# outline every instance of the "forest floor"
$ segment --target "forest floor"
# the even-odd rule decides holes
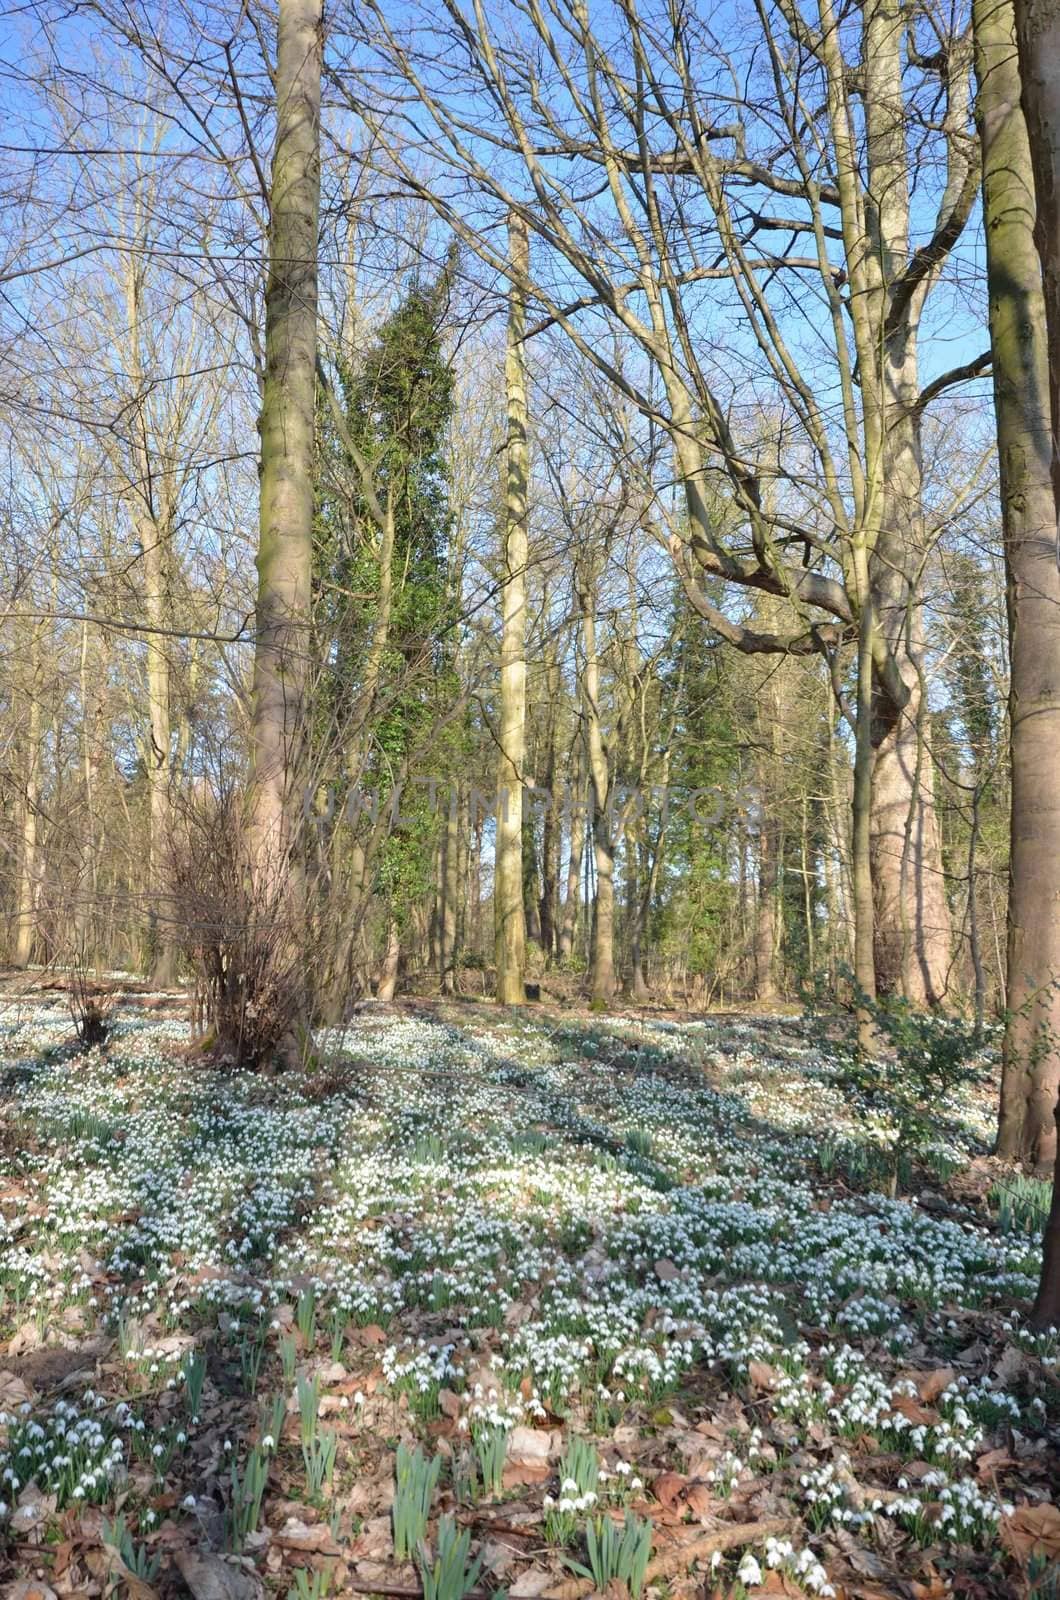
[[[586,1578],[589,1532],[603,1562],[604,1519],[650,1540],[649,1596],[844,1595],[853,1600],[1046,1596],[1060,1551],[1060,1342],[1023,1329],[1039,1251],[1019,1204],[1003,1206],[988,1151],[997,1066],[986,1056],[979,1087],[937,1107],[938,1141],[897,1199],[880,1192],[879,1122],[797,1019],[729,1016],[682,1019],[501,1012],[487,1005],[420,1003],[370,1010],[321,1041],[322,1064],[305,1076],[226,1072],[194,1061],[177,1000],[127,994],[103,1048],[78,1052],[64,995],[25,991],[0,1011],[0,1545],[12,1596],[191,1595],[197,1600],[420,1594],[422,1563],[397,1559],[394,1524],[419,1532],[407,1492],[392,1509],[397,1447],[417,1443],[441,1464],[418,1487],[437,1554],[440,1517],[452,1517],[482,1561],[473,1593],[575,1600],[595,1589],[625,1593],[612,1568]]]

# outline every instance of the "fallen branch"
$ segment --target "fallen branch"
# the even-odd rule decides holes
[[[423,1589],[418,1586],[401,1586],[389,1585],[376,1581],[363,1581],[348,1577],[343,1580],[337,1593],[350,1592],[360,1594],[393,1597],[397,1600],[423,1600]],[[495,1600],[495,1592],[478,1588],[467,1591],[464,1600]]]
[[[648,1581],[671,1577],[696,1561],[708,1559],[715,1553],[763,1541],[769,1537],[778,1537],[792,1532],[796,1525],[794,1520],[776,1518],[750,1523],[733,1524],[699,1536],[685,1543],[676,1543],[658,1555],[649,1563],[646,1576]]]

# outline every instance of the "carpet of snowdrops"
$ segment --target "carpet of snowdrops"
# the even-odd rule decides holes
[[[307,1075],[252,1075],[195,1062],[178,1007],[128,997],[104,1047],[78,1053],[63,996],[37,995],[0,1013],[0,1541],[7,1579],[19,1595],[187,1594],[198,1600],[361,1593],[577,1598],[596,1588],[653,1595],[1045,1596],[1059,1548],[1060,1341],[1022,1328],[1039,1262],[1032,1233],[1000,1226],[985,1189],[959,1180],[988,1166],[994,1070],[986,1060],[981,1088],[938,1108],[938,1150],[903,1198],[879,1192],[871,1157],[881,1132],[794,1019],[712,1018],[686,1022],[508,1013],[468,1006],[372,1009],[319,1041],[321,1062]],[[613,1533],[640,1553],[608,1568],[600,1544]]]

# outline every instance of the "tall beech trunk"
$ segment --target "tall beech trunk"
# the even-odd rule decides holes
[[[917,686],[906,709],[895,719],[887,712],[887,728],[874,753],[870,815],[870,856],[875,923],[874,960],[877,991],[884,995],[899,993],[919,1008],[939,1004],[946,996],[952,947],[952,918],[947,898],[936,804],[933,764],[924,722],[921,691]]]
[[[86,821],[82,859],[77,881],[77,906],[74,914],[72,933],[78,959],[90,966],[98,965],[104,798],[103,787],[107,745],[107,729],[110,713],[110,689],[111,647],[106,630],[100,629],[93,634],[86,618],[82,625],[79,668],[81,712],[81,762]]]
[[[549,732],[543,786],[548,796],[544,811],[542,830],[541,869],[540,932],[542,950],[547,963],[551,963],[556,954],[559,913],[560,829],[555,797],[556,767],[556,731],[554,717],[550,716]]]
[[[584,571],[577,577],[579,606],[581,611],[584,658],[582,688],[592,799],[592,830],[596,883],[591,934],[590,975],[591,1005],[605,1010],[612,1004],[617,985],[614,956],[614,870],[615,848],[609,812],[611,781],[610,759],[604,737],[600,711],[600,685],[595,622],[595,608],[592,590],[594,573]]]
[[[861,606],[857,652],[857,699],[851,816],[851,869],[854,933],[854,977],[859,991],[858,1016],[858,1039],[861,1052],[870,1056],[878,1046],[869,1010],[862,1001],[876,998],[875,915],[872,869],[871,799],[874,756],[872,737],[872,643],[875,621],[864,546],[859,544],[853,549]]]
[[[910,697],[904,707],[895,705],[882,682],[874,681],[873,745],[870,850],[875,916],[875,978],[879,993],[901,992],[916,1006],[933,1005],[945,998],[953,939],[934,793],[934,774],[923,716],[920,671],[923,626],[919,576],[926,549],[917,339],[923,301],[933,277],[929,271],[909,293],[902,287],[909,261],[911,179],[901,78],[908,20],[899,0],[879,0],[866,15],[863,62],[869,189],[875,203],[868,217],[869,245],[882,273],[878,314],[881,339],[879,380],[884,432],[881,526],[870,563],[875,619]],[[946,115],[961,133],[967,113],[966,70],[949,78]],[[967,161],[953,161],[947,176],[947,205],[959,209],[968,182]]]
[[[151,631],[147,637],[148,722],[146,752],[150,807],[148,866],[148,912],[150,977],[153,984],[167,988],[176,981],[177,967],[167,902],[167,854],[171,833],[172,735],[169,670],[165,630],[169,622],[166,571],[166,532],[157,521],[144,517],[138,527],[143,554],[145,614]]]
[[[147,724],[140,741],[149,791],[149,827],[146,882],[147,935],[146,966],[153,984],[167,988],[176,981],[177,963],[172,933],[173,907],[167,893],[172,821],[172,733],[168,630],[171,624],[169,597],[170,542],[176,520],[176,462],[156,462],[149,415],[142,411],[136,420],[131,447],[133,518],[142,558],[147,692]],[[138,402],[149,390],[142,363],[146,258],[138,246],[146,239],[146,221],[139,216],[132,235],[137,245],[126,254],[124,284],[127,331],[127,360],[130,384]]]
[[[35,626],[30,647],[30,677],[27,700],[24,785],[19,804],[21,815],[21,852],[19,864],[18,916],[12,964],[23,970],[30,964],[36,942],[38,899],[38,838],[41,768],[40,648],[39,630]]]
[[[1060,232],[1060,3],[1056,0],[1016,0],[1015,12],[1024,117],[1028,135],[1036,199],[1035,236],[1040,258],[1048,343],[1047,359],[1053,438],[1060,438]],[[1060,507],[1060,453],[1053,451],[1054,497]]]
[[[530,263],[526,225],[513,214],[509,222],[509,240],[512,271],[505,366],[507,413],[506,486],[502,564],[502,626],[500,676],[500,710],[495,885],[495,937],[498,1003],[509,1005],[524,1003],[525,931],[523,868],[523,791],[526,733],[526,571],[528,551],[528,484],[527,389],[524,339],[526,323],[525,287]]]
[[[254,874],[263,897],[297,903],[302,877],[299,858],[308,715],[307,698],[310,651],[312,537],[314,509],[314,434],[320,168],[320,114],[323,18],[322,0],[279,0],[276,82],[276,133],[270,191],[269,272],[265,298],[265,370],[259,428],[261,449],[256,642],[252,693],[250,813]]]
[[[529,807],[523,806],[523,837],[522,841],[523,859],[524,923],[527,940],[542,948],[540,879],[537,856],[537,843],[532,814]],[[528,786],[532,789],[536,787],[534,778],[528,774]]]
[[[759,1001],[772,1002],[778,997],[777,962],[781,933],[780,893],[782,856],[781,802],[783,791],[782,758],[782,724],[787,720],[789,681],[783,663],[774,663],[756,692],[755,715],[757,729],[756,784],[759,794],[757,894],[755,900],[754,936],[755,996]],[[764,595],[757,604],[756,614],[766,626],[776,627],[784,614],[778,600]]]
[[[808,798],[804,793],[801,806],[800,847],[800,868],[803,884],[804,927],[806,946],[806,968],[811,973],[816,971],[816,938],[813,889],[817,874],[811,865],[810,815]]]
[[[570,828],[568,867],[566,878],[566,891],[561,913],[557,944],[557,954],[560,962],[569,962],[573,954],[576,931],[586,830],[583,806],[584,796],[584,770],[581,760],[576,758],[574,764],[574,776],[568,792]]]
[[[1031,586],[1030,574],[1019,596],[1025,609],[1018,615],[1019,627],[1030,635],[1024,647],[1036,663],[1027,694],[1039,693],[1038,718],[1048,732],[1034,726],[1033,704],[1021,704],[1019,838],[1016,820],[1017,745],[1013,722],[1013,860],[1035,836],[1035,869],[1041,874],[1034,925],[1026,927],[1024,947],[1048,980],[1059,980],[1060,860],[1057,851],[1058,763],[1056,753],[1060,707],[1057,703],[1056,527],[1060,526],[1060,350],[1060,4],[1055,0],[1019,0],[1014,9],[1024,112],[1036,201],[1035,238],[1039,253],[1047,338],[1045,357],[1050,401],[1053,534],[1046,556],[1046,538],[1027,529],[1038,560],[1031,570],[1035,581],[1050,579],[1049,601]],[[1042,1274],[1031,1320],[1039,1326],[1060,1325],[1060,1099],[1056,1099],[1054,1137],[1039,1136],[1037,1153],[1043,1158],[1052,1150],[1054,1177],[1052,1204],[1045,1231]],[[1031,1106],[1031,1125],[1039,1125],[1048,1091],[1056,1095],[1058,1033],[1041,1034]],[[1026,182],[1011,178],[1014,211],[1018,209],[1025,228],[1027,209]],[[1024,329],[1013,353],[1030,342],[1034,330],[1042,328],[1040,304],[1036,305],[1032,329]],[[1044,443],[1039,426],[1034,436],[1040,446],[1033,463],[1040,472]],[[1041,356],[1035,364],[1036,395],[1040,393]],[[1030,938],[1036,930],[1046,942],[1034,947]],[[1009,985],[1012,981],[1012,937],[1010,924]],[[1052,1007],[1057,991],[1050,991],[1047,1002]],[[1016,684],[1015,647],[1012,672]]]
[[[778,891],[780,876],[779,830],[774,816],[766,815],[764,806],[759,831],[758,892],[755,917],[754,950],[755,968],[755,992],[757,1000],[767,1002],[775,1000],[777,995],[776,958],[778,939]]]
[[[630,996],[638,1004],[645,1003],[651,998],[644,967],[652,893],[652,872],[647,850],[637,838],[627,834],[626,853],[627,895],[627,917],[630,933]]]
[[[401,945],[400,929],[396,918],[390,916],[387,926],[387,941],[376,989],[376,999],[387,1002],[393,1000],[396,991],[400,965]]]
[[[1034,181],[1027,127],[1020,105],[1020,82],[1011,0],[976,0],[974,11],[990,313],[1010,634],[1011,832],[1007,966],[1007,1012],[997,1152],[1005,1159],[1044,1164],[1056,1158],[1054,1112],[1060,1076],[1060,991],[1050,986],[1060,975],[1060,605],[1060,574],[1057,569],[1047,344],[1041,270],[1033,235]]]
[[[440,978],[442,992],[449,994],[456,992],[456,963],[458,939],[458,902],[460,894],[460,829],[459,786],[454,782],[451,786],[445,829],[442,839],[442,857],[439,955],[441,964]]]

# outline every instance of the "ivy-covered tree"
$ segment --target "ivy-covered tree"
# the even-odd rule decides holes
[[[451,522],[446,444],[453,410],[453,373],[445,345],[452,263],[431,284],[412,283],[358,364],[347,351],[335,361],[334,380],[321,379],[315,567],[315,619],[320,680],[316,728],[322,767],[337,774],[332,816],[358,819],[343,873],[350,880],[351,900],[362,915],[366,893],[375,892],[384,904],[389,931],[384,988],[392,988],[402,931],[412,907],[423,902],[431,887],[437,818],[428,790],[412,782],[429,743],[437,766],[439,747],[431,732],[457,692],[452,679],[452,622],[447,563]],[[399,788],[401,823],[396,830],[385,821]],[[336,849],[343,851],[341,828],[333,836]]]

